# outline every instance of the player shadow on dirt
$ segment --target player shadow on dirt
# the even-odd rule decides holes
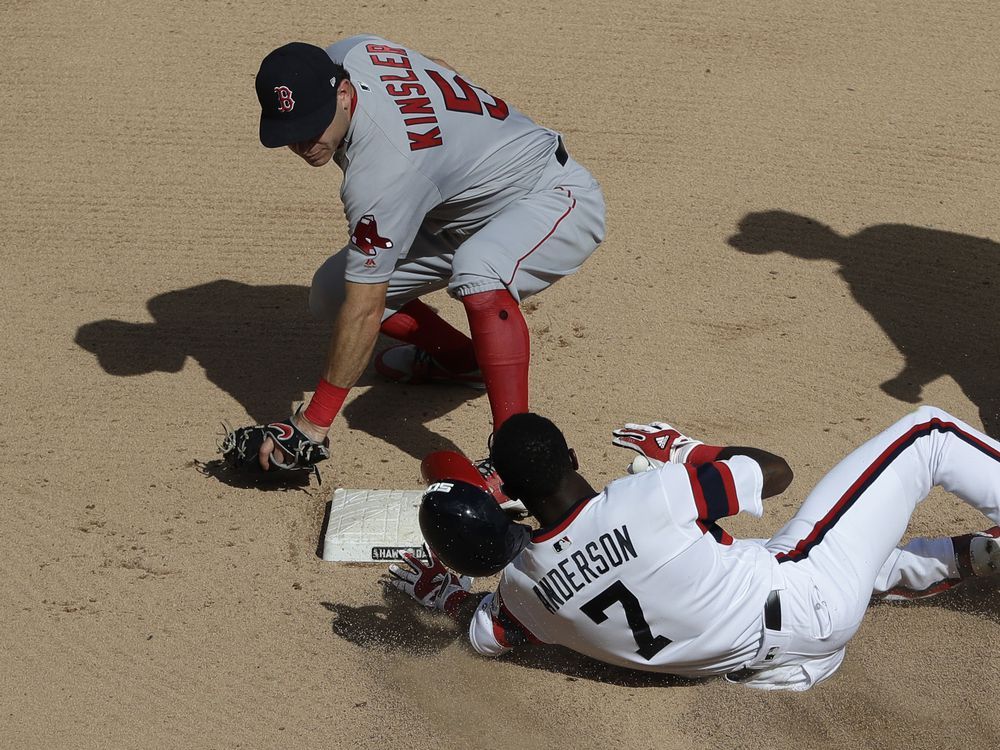
[[[204,369],[207,379],[236,400],[257,424],[287,417],[290,407],[315,387],[329,340],[329,324],[313,320],[308,309],[308,287],[293,285],[250,285],[222,279],[150,297],[146,305],[154,323],[139,323],[106,319],[84,324],[76,332],[74,343],[97,356],[100,366],[111,375],[126,377],[158,372],[180,372],[189,356]],[[358,384],[371,387],[355,396],[342,413],[348,425],[394,445],[419,460],[432,450],[457,449],[454,444],[425,425],[482,393],[462,386],[409,387],[387,382],[369,369]],[[238,413],[226,414],[222,403],[217,415],[206,415],[206,430],[214,430],[223,419],[239,427],[246,419]]]
[[[416,655],[431,655],[439,652],[454,642],[458,634],[456,625],[447,618],[435,618],[431,621],[432,614],[419,611],[415,606],[393,606],[371,605],[358,607],[332,602],[321,602],[322,606],[334,614],[331,626],[332,632],[337,636],[363,648],[384,653],[394,653],[399,652]]]
[[[811,218],[779,210],[750,213],[739,222],[738,232],[727,240],[732,247],[750,254],[782,252],[807,260],[830,260],[839,264],[838,274],[848,285],[855,300],[872,316],[906,360],[902,369],[879,385],[884,392],[906,403],[920,403],[923,387],[943,375],[950,375],[979,410],[986,433],[1000,437],[1000,380],[996,377],[1000,361],[1000,244],[987,239],[922,227],[893,224],[871,226],[847,237]]]
[[[986,580],[972,580],[957,588],[929,598],[900,602],[873,601],[869,607],[940,608],[986,618],[1000,625],[1000,594],[996,581]]]
[[[382,653],[402,653],[428,656],[440,652],[459,640],[474,658],[484,658],[473,651],[466,638],[467,627],[456,623],[440,613],[425,611],[403,594],[393,591],[385,591],[384,604],[359,607],[321,601],[322,606],[334,614],[331,630],[335,635],[361,647]],[[688,679],[671,675],[640,672],[602,663],[559,646],[539,645],[524,645],[500,659],[520,666],[565,675],[568,680],[586,680],[625,687],[671,687],[696,685],[704,681]]]
[[[333,634],[360,647],[384,654],[399,653],[431,657],[460,640],[472,658],[483,658],[472,650],[466,639],[467,628],[440,614],[424,610],[403,594],[393,591],[384,591],[383,604],[358,607],[330,602],[320,604],[334,615],[331,627]],[[602,663],[558,646],[526,645],[499,659],[520,666],[564,675],[569,680],[585,680],[630,688],[691,686],[706,683],[712,679],[696,680],[671,675],[640,672]],[[987,618],[1000,624],[1000,599],[993,581],[970,581],[961,587],[934,597],[906,602],[871,602],[870,608],[892,607],[909,608],[936,607]]]

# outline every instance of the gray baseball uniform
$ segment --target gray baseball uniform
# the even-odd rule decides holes
[[[576,271],[604,238],[604,201],[600,188],[589,172],[566,155],[559,134],[536,124],[504,101],[417,52],[374,36],[361,34],[327,47],[328,56],[348,70],[357,95],[346,140],[333,158],[345,173],[341,194],[351,235],[350,243],[324,263],[314,277],[309,304],[317,317],[334,318],[344,295],[344,282],[388,283],[387,316],[412,299],[447,285],[453,297],[506,288],[518,301]]]

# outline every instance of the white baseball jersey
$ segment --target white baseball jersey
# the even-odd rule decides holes
[[[971,577],[956,554],[953,538],[921,538],[897,548],[913,512],[933,486],[941,486],[984,514],[992,525],[1000,525],[1000,443],[940,409],[924,406],[872,438],[837,464],[809,494],[798,511],[771,540],[732,540],[713,521],[742,510],[760,515],[761,474],[757,464],[746,456],[698,466],[679,464],[613,482],[597,497],[579,502],[559,525],[535,533],[531,544],[503,571],[498,591],[484,599],[470,624],[470,640],[479,652],[492,655],[529,640],[561,644],[603,661],[639,669],[695,676],[725,673],[746,685],[762,689],[804,690],[833,675],[844,659],[846,644],[858,629],[873,592],[906,598],[934,595]],[[780,592],[780,631],[767,628],[761,611],[771,589]],[[1000,527],[979,534],[1000,537]]]
[[[444,229],[471,234],[536,185],[557,146],[558,134],[536,124],[502,100],[421,54],[376,36],[362,35],[343,40],[326,48],[330,58],[348,70],[357,95],[346,140],[334,157],[345,173],[341,194],[355,252],[348,254],[345,279],[368,284],[388,281],[399,261],[407,256],[420,228],[432,233]]]
[[[778,565],[772,554],[759,544],[734,540],[715,523],[718,519],[744,511],[761,516],[762,473],[757,462],[739,455],[728,460],[699,465],[667,464],[660,469],[614,481],[595,497],[581,500],[559,524],[536,532],[527,548],[504,570],[497,592],[482,602],[470,627],[470,640],[480,653],[496,654],[527,639],[560,644],[597,659],[622,666],[693,676],[720,674],[738,669],[755,655],[759,646],[762,613]]]

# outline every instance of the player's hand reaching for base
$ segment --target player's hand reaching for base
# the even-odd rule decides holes
[[[658,420],[647,424],[626,423],[622,428],[614,430],[612,444],[632,450],[646,457],[655,468],[668,462],[682,463],[690,452],[702,442],[684,435],[667,423]]]
[[[426,547],[429,561],[425,562],[410,553],[402,554],[404,566],[393,564],[388,567],[388,575],[382,577],[381,581],[383,585],[403,591],[423,606],[441,611],[452,612],[468,594],[473,579],[467,576],[461,576],[447,569],[430,549]]]
[[[298,414],[288,419],[263,425],[254,425],[227,431],[219,447],[225,461],[232,469],[254,472],[279,470],[278,472],[299,472],[304,471],[317,473],[316,464],[329,458],[328,442],[323,435],[317,433],[318,429]]]
[[[273,466],[281,468],[288,468],[288,447],[292,448],[291,453],[295,453],[295,447],[286,445],[286,441],[277,440],[275,436],[269,434],[262,442],[258,451],[258,463],[265,472]],[[328,457],[328,444],[326,440],[326,431],[313,424],[299,412],[281,424],[290,425],[311,444],[324,446],[327,450],[327,454],[324,458]]]

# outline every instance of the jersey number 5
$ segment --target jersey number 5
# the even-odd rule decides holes
[[[509,108],[503,100],[473,86],[459,75],[453,76],[454,86],[446,78],[436,71],[432,70],[425,71],[442,92],[445,107],[451,111],[482,115],[485,111],[494,119],[502,121],[509,116]]]
[[[608,618],[606,610],[616,603],[620,603],[624,609],[626,620],[639,647],[637,653],[648,661],[672,641],[661,635],[653,636],[638,599],[621,581],[616,581],[579,608],[596,624],[604,623]]]

